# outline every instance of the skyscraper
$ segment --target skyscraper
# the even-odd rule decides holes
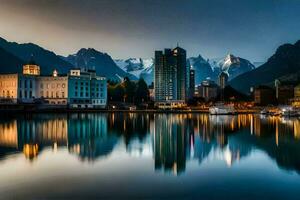
[[[219,85],[221,89],[224,89],[226,87],[228,80],[228,74],[224,72],[221,72],[219,76]]]
[[[189,97],[191,100],[194,96],[195,90],[195,70],[191,68],[190,71],[189,75],[190,74],[189,78],[190,76],[189,81]]]
[[[170,101],[174,101],[178,100],[185,101],[188,93],[189,84],[188,79],[189,74],[188,72],[188,68],[186,64],[186,51],[179,47],[177,47],[173,50],[169,49],[165,49],[163,53],[163,51],[155,51],[155,74],[154,83],[155,97],[155,101],[159,102]]]
[[[221,101],[224,101],[224,90],[227,84],[228,80],[228,74],[224,72],[221,72],[219,76],[219,85],[221,90],[220,94],[221,98]]]

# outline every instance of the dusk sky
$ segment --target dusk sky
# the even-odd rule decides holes
[[[195,56],[200,54],[206,58],[218,58],[230,53],[243,57],[252,61],[263,61],[272,55],[279,45],[288,42],[293,43],[300,39],[300,0],[185,0],[85,0],[0,0],[0,36],[8,40],[22,43],[27,42],[32,42],[62,55],[72,54],[82,47],[92,47],[100,51],[109,53],[113,58],[141,57],[146,58],[154,56],[154,50],[170,47],[175,47],[177,43],[188,51],[188,56]]]

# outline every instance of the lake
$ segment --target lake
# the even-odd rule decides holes
[[[266,117],[259,115],[213,116],[206,114],[171,114],[93,113],[83,114],[53,114],[1,115],[0,121],[0,199],[129,199],[201,199],[300,199],[300,120],[296,118]]]

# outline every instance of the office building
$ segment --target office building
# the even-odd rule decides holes
[[[188,82],[189,71],[186,62],[186,51],[180,47],[176,47],[174,50],[169,49],[165,49],[163,53],[163,51],[156,51],[155,54],[154,86],[155,94],[155,102],[176,101],[185,101],[188,95],[189,81]]]

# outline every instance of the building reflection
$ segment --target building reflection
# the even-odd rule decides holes
[[[156,170],[163,169],[166,171],[171,171],[175,174],[178,174],[184,171],[186,166],[186,154],[187,146],[188,130],[189,126],[187,126],[187,119],[186,115],[170,115],[158,114],[154,116],[154,130],[153,139],[155,167]]]
[[[68,148],[71,153],[75,153],[82,160],[90,160],[88,161],[94,160],[99,157],[105,156],[109,154],[113,151],[114,146],[118,143],[118,138],[116,135],[108,133],[107,126],[107,115],[87,114],[74,114],[68,117],[68,122],[69,126],[68,131],[68,142],[69,140]]]
[[[160,170],[162,169],[167,172],[171,171],[175,174],[181,174],[185,169],[187,160],[196,159],[201,163],[210,156],[214,159],[219,158],[224,160],[229,167],[236,162],[249,155],[253,149],[260,149],[268,153],[270,157],[276,160],[278,164],[285,168],[290,168],[289,165],[298,170],[300,162],[300,151],[292,151],[293,148],[300,149],[299,131],[300,129],[300,121],[297,119],[271,118],[273,117],[263,118],[258,115],[219,116],[202,115],[155,115],[154,119],[153,142],[155,169]]]
[[[112,153],[118,144],[124,144],[126,152],[132,156],[153,156],[155,170],[178,175],[184,172],[188,161],[197,160],[199,165],[206,160],[222,159],[229,166],[248,156],[252,151],[258,149],[266,152],[269,157],[276,161],[277,165],[283,169],[300,171],[300,120],[296,118],[266,117],[258,115],[214,116],[202,114],[135,114],[116,113],[112,114],[53,114],[49,115],[41,114],[0,118],[0,159],[4,159],[8,154],[21,153],[30,161],[37,159],[40,153],[46,149],[56,151],[63,149],[78,157],[82,161],[91,161],[108,156]]]

